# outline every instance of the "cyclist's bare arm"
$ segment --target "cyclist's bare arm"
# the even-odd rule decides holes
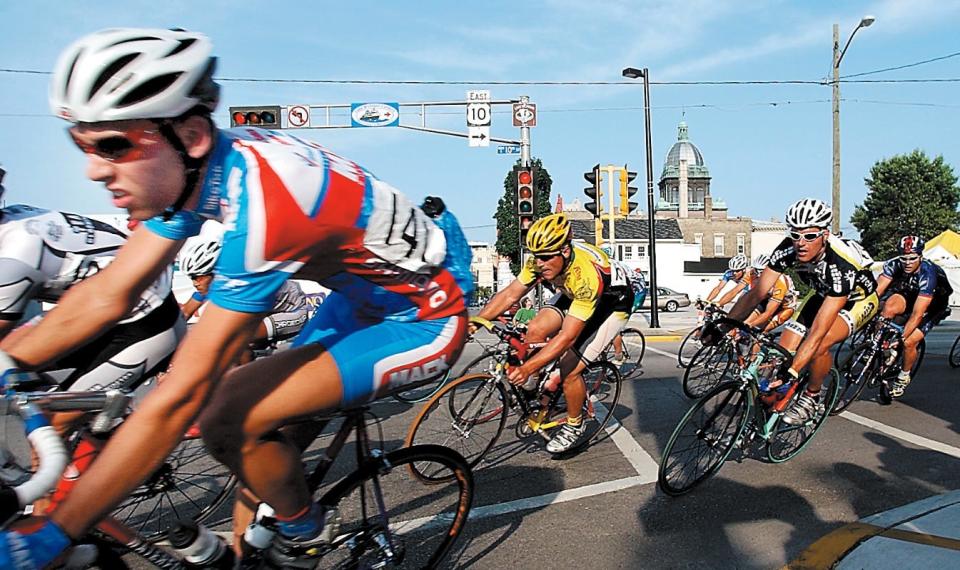
[[[721,297],[716,303],[718,305],[722,307],[733,300],[736,296],[738,294],[743,291],[747,284],[744,282],[740,282],[732,289]]]
[[[495,319],[509,309],[513,303],[517,302],[531,287],[525,286],[518,280],[514,280],[508,286],[497,293],[483,308],[477,316],[489,320]]]
[[[191,297],[181,307],[181,311],[185,319],[189,320],[203,304],[203,301],[200,301]]]
[[[129,313],[139,300],[141,294],[173,261],[182,242],[159,237],[140,227],[118,251],[116,258],[104,270],[71,288],[37,326],[33,327],[24,335],[18,335],[16,342],[7,347],[8,353],[27,368],[39,368],[83,344],[107,330]]]
[[[4,339],[15,327],[18,321],[8,320],[0,320],[0,339]]]
[[[768,266],[755,281],[754,286],[735,303],[734,307],[730,310],[729,315],[732,319],[744,320],[763,299],[776,283],[781,274]]]
[[[708,303],[713,302],[713,300],[719,293],[722,289],[725,283],[722,279],[710,292],[706,297],[704,301]]]
[[[918,296],[914,304],[913,311],[905,324],[902,336],[905,339],[909,338],[919,325],[934,299],[930,296]]]
[[[585,322],[575,317],[567,315],[563,320],[561,328],[557,335],[550,339],[546,346],[521,366],[524,377],[529,376],[558,358],[571,348],[585,327]]]
[[[78,538],[102,516],[109,511],[143,480],[155,470],[172,450],[190,424],[197,416],[215,384],[245,349],[262,315],[234,312],[210,304],[199,321],[190,331],[174,357],[170,370],[163,382],[147,396],[106,445],[98,458],[52,517],[71,537]]]
[[[848,296],[836,297],[826,296],[810,328],[798,348],[791,367],[795,372],[800,372],[814,359],[823,340],[835,322],[848,299]]]
[[[877,279],[877,286],[876,293],[878,297],[882,297],[885,292],[889,286],[892,282],[892,279],[888,276],[882,273]]]

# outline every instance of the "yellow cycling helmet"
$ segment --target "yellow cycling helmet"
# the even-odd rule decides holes
[[[556,213],[536,220],[530,228],[526,237],[527,248],[534,254],[549,253],[559,253],[562,247],[571,240],[571,227],[568,219],[564,213]]]

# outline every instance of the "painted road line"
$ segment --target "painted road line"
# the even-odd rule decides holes
[[[645,338],[651,342],[671,342],[683,340],[683,336],[677,335],[652,335]]]
[[[835,567],[838,562],[855,550],[859,553],[867,553],[861,550],[870,539],[877,537],[955,551],[960,551],[960,540],[952,538],[901,529],[878,526],[862,522],[857,522],[846,525],[820,538],[811,545],[797,558],[784,566],[785,570],[809,570]]]
[[[647,347],[647,350],[658,354],[664,356],[668,357],[675,360],[678,358],[678,354],[674,353],[652,347]]]
[[[918,446],[937,451],[956,458],[960,458],[960,448],[946,444],[921,436],[917,435],[847,411],[840,413],[840,416],[854,422]]]
[[[657,481],[659,466],[655,461],[632,436],[629,432],[615,417],[611,417],[611,421],[605,429],[611,439],[634,469],[643,483],[649,483]],[[607,408],[594,397],[594,404],[601,416],[607,413]]]
[[[539,509],[552,505],[578,500],[634,487],[647,483],[642,477],[637,476],[583,486],[572,489],[507,502],[472,508],[468,520],[475,520],[504,515],[526,510]],[[438,527],[445,521],[437,517],[430,516],[403,522],[389,525],[401,533]]]

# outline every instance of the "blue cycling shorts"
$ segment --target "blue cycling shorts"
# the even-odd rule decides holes
[[[467,314],[432,320],[414,321],[371,320],[368,315],[358,315],[349,301],[335,291],[326,297],[294,342],[294,346],[320,344],[330,352],[338,366],[343,386],[342,406],[358,405],[377,399],[401,387],[441,378],[458,358],[466,339]]]

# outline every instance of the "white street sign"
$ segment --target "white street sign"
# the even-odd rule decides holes
[[[467,92],[467,127],[489,127],[491,123],[490,91],[486,90],[472,90]]]
[[[488,147],[490,143],[490,126],[469,126],[468,129],[469,135],[468,139],[469,147]]]
[[[310,118],[309,111],[309,107],[305,105],[297,105],[289,107],[287,117],[289,127],[300,128],[309,126]]]

